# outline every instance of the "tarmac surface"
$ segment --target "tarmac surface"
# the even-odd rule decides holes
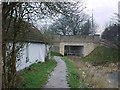
[[[44,87],[45,88],[69,88],[69,85],[67,83],[67,79],[66,78],[67,74],[66,70],[67,71],[66,65],[64,61],[63,60],[62,61],[60,57],[56,56],[54,56],[54,59],[57,63],[57,65],[51,73],[50,75],[47,83]]]

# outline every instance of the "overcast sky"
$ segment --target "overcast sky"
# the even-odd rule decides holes
[[[92,10],[93,8],[93,13],[95,21],[96,21],[99,26],[98,31],[98,33],[100,33],[104,30],[105,24],[109,23],[111,19],[109,18],[111,18],[115,15],[113,13],[119,12],[118,11],[118,3],[120,0],[83,0],[86,2],[87,6],[86,12],[91,15],[92,14]],[[79,1],[77,0],[67,0],[70,1]],[[40,1],[42,0],[37,0]]]
[[[86,0],[87,5],[87,9],[86,10],[88,14],[91,14],[92,13],[92,9],[93,9],[93,13],[95,21],[99,24],[98,34],[99,32],[100,34],[103,30],[106,23],[110,22],[111,19],[109,18],[111,18],[115,15],[113,13],[117,12],[116,13],[118,12],[118,3],[120,0]]]
[[[94,19],[97,24],[99,25],[98,32],[99,33],[103,32],[106,24],[107,24],[111,21],[113,20],[111,18],[115,15],[113,14],[118,12],[118,3],[120,0],[84,0],[86,3],[86,7],[87,5],[86,11],[85,9],[86,13],[89,13],[87,14],[92,15],[92,9],[93,11]]]

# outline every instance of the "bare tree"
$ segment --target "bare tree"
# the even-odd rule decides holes
[[[88,18],[84,15],[86,14],[85,13],[78,15],[76,15],[72,16],[70,19],[71,23],[70,27],[73,35],[76,35],[81,34],[81,30],[82,26],[86,20],[85,18]]]
[[[23,31],[22,29],[27,26],[23,25],[26,23],[24,22],[23,21],[23,11],[21,10],[22,8],[22,3],[13,3],[9,2],[11,3],[3,3],[3,6],[2,11],[3,9],[2,16],[3,21],[2,26],[2,31],[3,35],[2,37],[3,41],[2,44],[2,48],[3,64],[4,62],[3,69],[3,88],[8,88],[15,87],[16,73],[16,57],[18,56],[16,56],[20,49],[20,47],[21,49],[23,45],[22,43],[18,43],[18,41],[20,38],[20,36],[24,36],[23,37],[26,35],[24,33],[26,32],[25,29]],[[17,48],[17,44],[19,44],[18,46]],[[21,38],[20,42],[22,40]],[[20,34],[21,32],[21,35]]]
[[[98,26],[95,21],[92,15],[92,17],[91,17],[84,12],[84,10],[86,7],[84,6],[84,2],[76,2],[78,3],[74,4],[73,3],[74,9],[71,10],[70,8],[69,12],[72,12],[67,15],[62,15],[61,18],[60,18],[54,23],[49,27],[49,30],[55,34],[66,35],[80,35],[82,34],[87,35],[92,34],[93,36],[96,32],[96,30]]]
[[[120,14],[118,13],[114,13],[114,16],[110,19],[114,22],[112,23],[120,24]]]
[[[54,23],[49,27],[50,31],[51,31],[55,34],[66,35],[79,35],[83,34],[88,33],[87,35],[89,35],[91,26],[91,24],[90,19],[88,22],[88,16],[84,13],[82,14],[78,15],[80,14],[74,15],[76,14],[69,16],[71,17],[62,16],[64,17],[60,18]]]
[[[69,26],[70,22],[69,22],[68,18],[67,18],[63,16],[63,17],[58,19],[57,21],[56,19],[56,22],[49,26],[49,30],[54,34],[67,35],[69,35],[71,31],[70,30]]]
[[[21,41],[24,41],[24,39],[19,38],[22,37],[26,38],[28,30],[27,29],[29,26],[30,25],[25,23],[27,22],[35,24],[36,20],[46,18],[44,17],[49,17],[53,18],[56,15],[61,14],[67,16],[68,16],[74,12],[71,12],[72,9],[73,11],[77,8],[73,7],[76,3],[64,2],[33,2],[35,3],[27,2],[5,2],[1,4],[3,5],[2,9],[2,21],[3,19],[2,28],[2,40],[3,40],[2,44],[2,48],[3,66],[3,77],[2,82],[3,80],[2,87],[5,88],[12,88],[16,87],[15,83],[16,79],[16,58],[20,55],[19,51],[20,52],[24,45],[25,44]]]
[[[110,24],[110,25],[106,27],[104,32],[102,34],[102,38],[106,40],[111,42],[112,43],[117,44],[115,45],[119,46],[119,42],[120,43],[118,39],[120,38],[118,38],[119,36],[118,32],[118,28],[120,28],[120,26],[118,24]]]

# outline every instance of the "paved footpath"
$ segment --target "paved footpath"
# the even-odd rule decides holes
[[[53,72],[51,72],[48,82],[44,87],[45,88],[69,88],[69,86],[68,86],[66,77],[67,75],[66,69],[66,65],[64,61],[63,60],[62,61],[60,57],[56,56],[54,56],[54,60],[57,62],[57,66],[55,68]]]

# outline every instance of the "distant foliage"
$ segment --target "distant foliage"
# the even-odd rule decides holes
[[[109,25],[109,26],[105,28],[105,30],[102,35],[102,39],[105,39],[113,43],[118,45],[119,41],[118,40],[118,30],[120,27],[118,24],[112,24],[114,25]]]
[[[91,20],[90,16],[85,13],[84,12],[82,9],[81,13],[77,13],[77,11],[75,14],[71,14],[69,17],[64,15],[62,16],[55,22],[50,26],[49,27],[49,31],[53,33],[53,34],[66,35],[84,35],[95,34],[96,32],[97,27],[98,27],[96,23],[96,22]]]

